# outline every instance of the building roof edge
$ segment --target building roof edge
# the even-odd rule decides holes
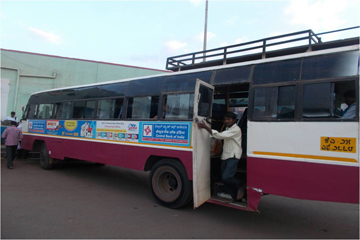
[[[0,48],[1,51],[7,51],[12,52],[29,54],[41,56],[58,58],[65,59],[73,60],[90,62],[103,64],[119,66],[125,67],[136,68],[140,69],[157,71],[166,72],[171,72],[173,71],[149,68],[136,66],[121,64],[106,62],[101,61],[91,60],[76,58],[65,57],[61,56],[46,54],[36,53],[23,51],[15,50]]]

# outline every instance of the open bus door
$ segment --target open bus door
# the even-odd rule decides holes
[[[211,196],[210,169],[210,137],[208,132],[204,130],[198,129],[196,122],[204,120],[206,122],[210,119],[212,111],[212,106],[214,90],[213,86],[197,78],[194,97],[193,130],[193,177],[193,188],[194,204],[194,208],[198,207],[208,200]]]

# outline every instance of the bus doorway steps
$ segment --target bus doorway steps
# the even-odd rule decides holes
[[[211,198],[211,200],[217,201],[225,203],[228,201],[232,199],[232,198],[228,192],[227,191],[223,183],[219,182],[215,182],[214,194]],[[241,200],[233,202],[232,204],[238,205],[243,207],[247,207],[247,202],[245,196]]]

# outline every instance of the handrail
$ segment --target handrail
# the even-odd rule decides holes
[[[271,47],[281,48],[281,45],[289,44],[293,44],[292,48],[298,46],[307,47],[307,50],[311,51],[313,45],[322,43],[321,39],[318,35],[354,29],[360,26],[356,27],[348,28],[317,34],[314,33],[311,29],[302,31],[285,34],[244,43],[231,45],[223,47],[211,49],[203,51],[191,52],[193,53],[179,55],[167,58],[166,67],[167,70],[175,70],[173,69],[181,70],[182,67],[187,66],[193,66],[197,64],[202,64],[214,60],[222,60],[222,64],[226,64],[227,60],[232,57],[239,57],[233,55],[242,53],[246,56],[253,54],[261,54],[261,58],[265,58]],[[307,44],[300,45],[300,43],[306,41],[307,39]],[[250,52],[251,52],[247,54],[244,52]],[[255,46],[249,46],[251,45],[257,45]],[[284,50],[287,47],[283,47]]]

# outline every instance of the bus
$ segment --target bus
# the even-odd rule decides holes
[[[174,57],[167,60],[169,70],[175,70],[165,74],[48,90],[32,94],[24,112],[22,149],[40,152],[40,166],[44,169],[52,169],[58,160],[75,159],[149,172],[149,181],[152,195],[161,205],[171,208],[179,208],[191,203],[196,208],[207,202],[249,211],[258,211],[260,197],[270,194],[298,199],[352,203],[359,204],[359,38],[344,39],[323,43],[312,31],[308,33],[309,44],[265,51],[271,39],[262,39],[260,47],[241,45],[249,54],[231,58],[229,48],[223,49],[223,59],[201,61],[193,54]],[[197,128],[196,122],[203,120],[213,128],[222,131],[222,118],[227,111],[234,111],[238,116],[237,123],[242,131],[242,143],[243,153],[239,162],[236,176],[246,182],[246,191],[243,200],[229,203],[229,195],[221,182],[220,165],[220,156],[211,152],[212,140],[207,132]],[[352,106],[355,110],[353,116],[345,118],[344,113],[350,104],[345,96],[352,92]],[[289,44],[288,37],[298,34],[281,35],[282,43]],[[261,48],[261,53],[252,52],[256,48]]]

